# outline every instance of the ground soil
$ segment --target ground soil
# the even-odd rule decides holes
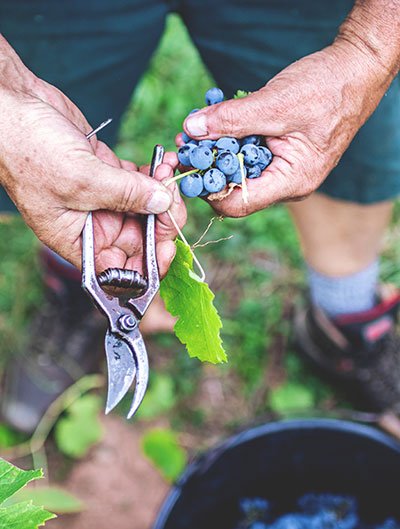
[[[158,472],[143,455],[140,449],[140,433],[133,425],[114,415],[103,418],[104,430],[105,434],[100,444],[93,448],[85,459],[75,464],[62,486],[86,504],[85,512],[74,515],[64,515],[46,524],[49,529],[109,529],[113,527],[120,529],[150,529],[160,506],[169,488]]]

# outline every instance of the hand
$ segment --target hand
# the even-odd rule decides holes
[[[138,171],[134,164],[118,159],[108,147],[94,137],[89,141],[84,137],[92,128],[77,107],[59,90],[39,79],[27,70],[5,40],[0,38],[0,183],[4,186],[25,220],[41,241],[78,267],[81,261],[81,234],[88,211],[95,211],[94,222],[96,245],[96,265],[99,272],[108,266],[132,268],[142,248],[139,225],[133,213],[162,213],[171,208],[179,223],[185,222],[185,211],[177,192],[167,188],[158,180],[172,176],[176,159],[170,155],[158,169],[153,179]],[[165,217],[160,216],[157,223],[159,270],[164,274],[173,257],[175,230]]]
[[[337,40],[333,45],[293,63],[268,82],[266,86],[243,99],[231,100],[208,107],[188,117],[184,124],[185,131],[194,139],[217,138],[223,136],[233,136],[239,138],[253,134],[263,135],[274,156],[273,162],[258,179],[247,180],[249,195],[249,204],[243,203],[241,189],[236,188],[233,193],[220,202],[215,201],[211,203],[218,213],[233,217],[245,216],[279,201],[300,199],[309,195],[318,187],[336,165],[356,133],[376,107],[391,81],[373,57],[346,41]]]

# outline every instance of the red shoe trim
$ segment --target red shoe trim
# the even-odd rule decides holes
[[[367,311],[350,314],[347,314],[336,317],[333,321],[338,325],[344,325],[358,323],[366,323],[371,321],[377,318],[390,311],[396,304],[400,303],[400,293],[399,293],[383,301],[371,309]]]

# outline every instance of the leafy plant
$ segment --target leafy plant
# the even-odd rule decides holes
[[[176,434],[172,431],[168,429],[155,428],[146,432],[142,439],[142,448],[144,453],[153,463],[167,481],[172,482],[181,474],[185,466],[187,457],[185,452],[179,443]]]
[[[31,488],[24,488],[17,492],[4,503],[7,506],[26,501],[31,501],[36,504],[41,505],[47,510],[60,514],[69,514],[78,513],[84,510],[84,504],[77,498],[61,488],[54,486],[39,487]]]
[[[175,333],[182,343],[186,345],[189,355],[212,363],[218,363],[226,361],[227,357],[222,345],[222,341],[220,337],[220,331],[222,324],[218,313],[213,304],[214,295],[207,284],[201,280],[194,272],[193,265],[193,257],[189,247],[180,240],[176,241],[177,251],[173,262],[167,275],[161,284],[160,294],[164,300],[167,310],[174,316],[179,317],[174,329]]]
[[[135,416],[140,419],[152,419],[170,410],[175,405],[177,398],[175,392],[174,383],[172,379],[169,375],[160,373],[151,373],[150,386],[138,411]]]
[[[46,511],[43,507],[39,507],[32,504],[32,501],[25,501],[7,506],[4,502],[13,496],[13,495],[31,481],[42,477],[43,475],[41,470],[24,471],[16,467],[4,460],[0,458],[0,529],[36,529],[45,524],[45,522],[55,517],[55,515]]]
[[[84,457],[92,446],[101,440],[102,434],[102,430],[99,418],[99,413],[102,407],[102,400],[99,396],[90,394],[83,396],[73,403],[69,408],[66,416],[61,418],[56,424],[55,433],[55,437],[58,448],[66,455],[73,458],[80,458]]]

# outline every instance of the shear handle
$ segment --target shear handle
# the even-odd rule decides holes
[[[131,298],[127,301],[127,305],[132,308],[140,319],[142,318],[159,289],[160,281],[156,255],[155,234],[155,214],[149,214],[146,220],[146,224],[144,236],[144,260],[146,269],[144,274],[147,279],[147,289],[143,294],[135,298]],[[153,177],[158,166],[162,163],[164,154],[164,148],[160,145],[156,145],[153,152],[150,170],[150,176]]]

